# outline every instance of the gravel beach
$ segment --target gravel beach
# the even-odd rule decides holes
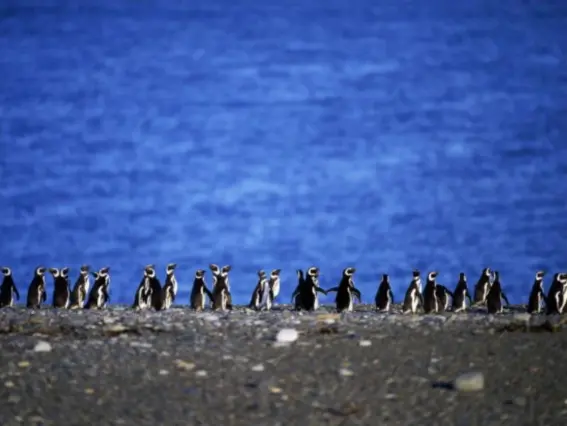
[[[357,305],[353,313],[337,315],[330,305],[311,313],[298,313],[281,304],[270,312],[255,312],[239,306],[226,314],[208,311],[197,313],[181,306],[162,312],[137,312],[117,305],[103,311],[8,308],[0,310],[0,365],[0,425],[297,425],[563,425],[567,423],[567,369],[563,365],[567,351],[567,334],[562,323],[566,318],[527,315],[520,306],[496,317],[483,313],[424,315],[379,314],[371,306]],[[282,329],[295,329],[298,339],[289,343],[276,341]]]

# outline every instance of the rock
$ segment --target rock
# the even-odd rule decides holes
[[[162,376],[168,375],[170,373],[166,370],[162,369],[160,370],[159,370],[158,374]]]
[[[265,369],[263,364],[257,364],[251,368],[252,371],[257,372],[263,372]]]
[[[354,376],[352,375],[354,374],[350,369],[346,368],[342,368],[340,369],[339,370],[339,374],[344,377]]]
[[[289,329],[285,328],[287,329],[281,329],[276,336],[276,342],[281,343],[291,343],[297,340],[299,335],[297,330],[289,328]]]
[[[14,387],[14,383],[11,381],[7,381],[4,383],[5,387],[10,388]]]
[[[18,363],[18,367],[23,368],[29,367],[30,365],[31,364],[27,361],[21,361]]]
[[[513,404],[517,406],[522,407],[526,406],[527,402],[527,399],[524,397],[515,397],[512,401]]]
[[[145,342],[138,342],[134,341],[130,343],[130,345],[131,347],[146,348],[148,349],[153,347],[152,344]]]
[[[34,348],[34,351],[37,352],[49,352],[52,350],[52,346],[47,342],[43,341],[39,341]]]
[[[207,372],[204,370],[200,370],[195,373],[195,375],[198,377],[205,377],[207,376]]]
[[[483,373],[477,372],[471,372],[460,375],[456,378],[454,382],[454,388],[459,391],[464,392],[470,392],[479,391],[484,389],[484,377]]]
[[[179,368],[184,370],[189,371],[193,370],[195,368],[195,364],[190,362],[187,362],[179,359],[174,361],[175,365]]]
[[[363,347],[367,347],[371,346],[372,342],[369,340],[361,340],[359,343],[360,346]]]

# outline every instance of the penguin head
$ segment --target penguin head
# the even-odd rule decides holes
[[[303,270],[299,269],[297,269],[296,272],[298,279],[302,280],[303,278]]]
[[[563,284],[567,284],[567,273],[558,273],[557,276],[558,280]]]
[[[420,278],[420,271],[416,269],[412,271],[412,276],[415,281],[416,279]]]
[[[175,269],[177,266],[177,264],[175,263],[171,263],[167,265],[166,270],[166,274],[169,275],[173,274]]]
[[[71,268],[67,267],[65,267],[60,270],[60,276],[64,278],[68,278],[69,270]]]
[[[273,271],[272,269],[271,276],[273,278],[275,278],[279,276],[281,272],[281,269],[274,269]]]
[[[38,276],[44,276],[47,271],[47,268],[42,266],[40,266],[36,268],[35,273]]]
[[[434,281],[438,275],[438,273],[437,271],[433,271],[428,274],[428,280],[430,281]]]
[[[459,275],[459,279],[460,281],[464,281],[468,280],[466,278],[466,276],[464,272],[460,272]]]
[[[389,275],[387,274],[382,274],[382,281],[385,282],[389,282]]]
[[[536,272],[536,280],[539,281],[543,280],[543,279],[545,275],[545,271],[541,270]]]
[[[354,267],[348,267],[343,270],[343,275],[346,277],[351,277],[355,274],[356,270]]]
[[[492,272],[490,268],[489,267],[485,267],[482,274],[485,276],[490,278]]]
[[[266,275],[265,271],[264,270],[261,270],[257,271],[257,274],[260,279],[264,278]]]
[[[225,277],[229,275],[228,274],[231,270],[231,265],[226,265],[221,269],[221,273],[220,274]]]
[[[149,278],[154,278],[156,275],[155,266],[152,264],[148,265],[146,265],[144,269],[144,276],[148,277]]]
[[[99,270],[99,275],[104,276],[108,276],[110,271],[110,267],[104,267]]]
[[[197,279],[203,279],[205,275],[206,271],[201,269],[197,269],[199,270],[196,270],[195,277]]]
[[[307,276],[308,275],[311,277],[316,277],[316,279],[319,275],[319,268],[315,267],[310,267],[307,272]]]
[[[88,275],[89,271],[90,271],[90,267],[87,265],[82,265],[80,268],[80,274],[84,276]]]
[[[10,276],[11,274],[12,273],[10,268],[8,267],[2,267],[1,270],[3,275],[6,276]]]
[[[54,278],[55,278],[59,277],[60,273],[60,271],[56,268],[49,268],[49,272],[51,273]]]
[[[220,273],[220,269],[218,265],[214,264],[210,264],[209,267],[213,275],[219,275]]]

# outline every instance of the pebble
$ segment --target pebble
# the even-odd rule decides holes
[[[289,328],[291,329],[281,329],[276,336],[276,341],[279,343],[291,343],[297,340],[299,335],[297,330],[293,329]]]
[[[49,352],[52,350],[52,346],[47,342],[43,341],[40,341],[35,345],[34,350],[36,352]]]
[[[483,373],[477,372],[469,372],[471,373],[466,373],[459,376],[455,379],[454,384],[455,389],[462,392],[470,392],[479,391],[484,389],[484,377]]]
[[[31,366],[29,365],[31,364],[27,361],[21,361],[18,363],[18,367],[23,368]]]
[[[4,384],[7,388],[11,388],[14,387],[14,383],[10,381],[6,381]]]
[[[278,387],[272,386],[270,386],[269,389],[270,392],[274,394],[280,394],[282,391],[282,389]]]
[[[368,347],[372,345],[370,344],[372,344],[370,340],[361,340],[359,343],[360,346],[363,347]]]
[[[138,342],[134,341],[130,343],[131,348],[132,347],[145,348],[152,348],[152,344],[145,342]]]
[[[177,367],[183,369],[187,371],[190,371],[194,369],[195,368],[195,364],[190,362],[187,362],[179,359],[174,362]]]
[[[109,332],[120,333],[121,333],[127,330],[128,329],[124,326],[120,324],[115,324],[117,325],[113,325],[106,328]]]
[[[527,399],[524,397],[515,397],[512,401],[514,405],[521,407],[524,407],[527,403]]]
[[[170,373],[166,370],[163,369],[159,370],[159,375],[160,375],[164,376],[169,374]]]
[[[207,376],[207,372],[204,370],[200,370],[195,373],[195,375],[198,377],[205,377]]]
[[[263,364],[257,364],[251,368],[252,371],[257,372],[262,372],[266,369],[265,368]]]
[[[354,376],[352,375],[354,374],[351,370],[347,368],[342,368],[339,370],[339,374],[344,377]]]

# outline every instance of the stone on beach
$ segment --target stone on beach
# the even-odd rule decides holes
[[[298,331],[296,329],[286,328],[281,330],[277,333],[276,337],[276,341],[279,343],[291,343],[297,340],[299,335]]]
[[[455,379],[454,384],[454,388],[459,391],[464,392],[470,392],[479,391],[484,389],[484,377],[483,373],[479,372],[471,372],[462,374]]]
[[[52,346],[47,342],[43,341],[39,341],[35,346],[34,348],[34,352],[49,352],[52,350]]]

